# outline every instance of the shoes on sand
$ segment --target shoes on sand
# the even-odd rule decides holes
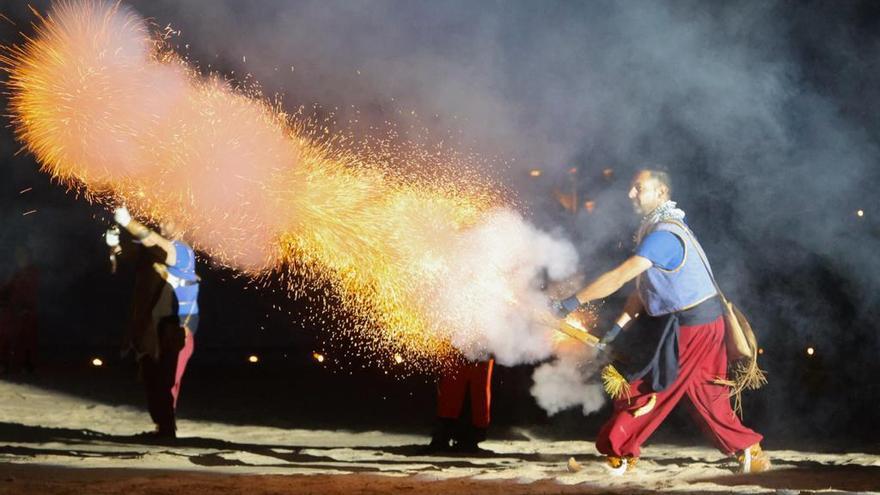
[[[771,469],[771,462],[769,456],[761,449],[760,444],[755,444],[739,453],[737,457],[740,467],[740,472],[744,474],[753,473],[760,473]]]

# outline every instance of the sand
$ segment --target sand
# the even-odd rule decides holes
[[[163,445],[146,443],[130,436],[144,429],[149,420],[143,410],[129,406],[110,405],[29,385],[0,382],[0,494],[76,494],[231,493],[264,494],[405,493],[409,494],[510,493],[815,493],[880,492],[880,456],[866,453],[826,453],[785,450],[771,452],[775,467],[772,472],[755,475],[735,475],[735,463],[710,447],[651,444],[645,448],[637,470],[621,478],[608,477],[591,442],[553,441],[536,437],[527,429],[521,430],[523,440],[486,441],[482,446],[493,452],[478,456],[457,455],[433,456],[419,454],[425,436],[377,431],[359,432],[313,429],[291,429],[180,419],[178,441]],[[585,466],[580,473],[568,473],[565,462],[572,455]]]

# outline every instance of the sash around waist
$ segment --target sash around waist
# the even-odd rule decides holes
[[[723,305],[721,299],[716,295],[693,307],[683,311],[675,313],[678,318],[679,326],[691,326],[707,324],[712,322],[724,314]]]

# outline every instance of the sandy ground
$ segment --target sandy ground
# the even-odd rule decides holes
[[[776,470],[769,473],[747,476],[733,474],[734,464],[711,448],[653,444],[645,448],[638,470],[618,479],[607,476],[591,443],[542,440],[523,429],[524,440],[488,441],[482,445],[493,452],[482,456],[428,456],[418,453],[425,437],[379,431],[359,432],[273,428],[181,419],[179,425],[181,438],[168,445],[145,444],[131,437],[148,423],[145,411],[127,406],[113,406],[28,385],[0,381],[0,494],[69,494],[237,493],[258,494],[357,493],[453,493],[744,493],[880,493],[880,456],[866,453],[836,454],[782,450],[772,452]],[[569,455],[586,465],[584,470],[572,475],[565,468]]]

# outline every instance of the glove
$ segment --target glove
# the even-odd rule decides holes
[[[581,304],[575,295],[562,300],[555,300],[551,301],[551,309],[553,310],[557,317],[562,318],[566,317],[572,312],[578,309],[581,305]]]
[[[611,329],[601,338],[599,344],[600,348],[604,349],[607,345],[614,341],[622,330],[622,328],[619,324],[615,323]]]
[[[117,226],[113,226],[105,232],[104,236],[106,244],[111,248],[120,246],[120,231]]]
[[[127,227],[132,220],[131,215],[125,206],[114,209],[114,219],[119,225],[123,227]]]

